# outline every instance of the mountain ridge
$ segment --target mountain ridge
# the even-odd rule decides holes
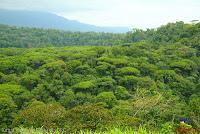
[[[96,26],[79,22],[79,21],[74,20],[70,20],[58,15],[48,12],[37,11],[19,10],[10,10],[0,9],[0,24],[10,25],[14,26],[18,26],[35,28],[54,29],[69,31],[71,31],[78,32],[76,31],[85,32],[103,32],[120,33],[124,33],[129,31],[129,29],[125,27],[104,27]]]

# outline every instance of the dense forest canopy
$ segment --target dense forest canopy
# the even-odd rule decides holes
[[[0,48],[15,47],[20,48],[43,47],[50,46],[61,47],[65,46],[82,45],[80,46],[87,45],[123,45],[129,43],[143,41],[143,40],[157,44],[167,44],[179,42],[185,43],[187,45],[192,45],[200,50],[198,43],[200,39],[200,23],[188,24],[183,23],[185,22],[178,22],[174,23],[170,23],[155,29],[150,29],[144,30],[138,29],[134,29],[126,34],[101,33],[89,32],[70,32],[48,29],[50,30],[31,28],[16,27],[4,25],[0,25]]]
[[[178,126],[180,119],[184,118],[188,124],[189,128],[193,127],[197,132],[200,128],[200,33],[200,24],[185,24],[181,22],[171,23],[156,29],[140,30],[135,30],[126,34],[94,33],[76,33],[37,29],[21,28],[12,27],[1,25],[0,35],[0,46],[5,48],[0,49],[0,128],[17,128],[21,127],[26,128],[62,128],[68,133],[83,130],[104,131],[111,127],[124,127],[139,128],[139,126],[143,126],[153,131],[159,131],[163,134],[173,133]],[[44,47],[45,45],[54,47],[36,48],[31,48],[27,49],[26,47]],[[5,47],[20,47],[18,48],[7,48]],[[81,46],[83,45],[95,45],[93,46]],[[65,46],[67,47],[56,47],[54,46]],[[68,46],[69,45],[80,45],[78,46]]]
[[[83,45],[118,45],[122,44],[125,36],[125,34],[104,33],[86,32],[70,32],[48,29],[50,30],[43,29],[31,28],[17,27],[13,27],[5,25],[0,25],[0,46],[1,48],[10,47],[24,48],[37,47],[44,47],[51,46],[60,47],[64,46]]]

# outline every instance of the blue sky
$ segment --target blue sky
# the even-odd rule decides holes
[[[35,10],[52,12],[64,17],[86,23],[101,26],[123,26],[133,28],[154,28],[159,26],[168,22],[182,21],[189,22],[194,19],[200,20],[200,0],[0,0],[0,8],[8,9],[31,10]]]

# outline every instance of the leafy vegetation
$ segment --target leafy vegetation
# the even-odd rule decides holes
[[[123,43],[123,38],[125,38],[125,34],[104,33],[87,32],[83,33],[79,32],[70,32],[48,29],[50,30],[31,28],[25,28],[10,26],[0,24],[0,48],[11,47],[23,48],[38,47],[46,47],[53,46],[60,47],[64,46],[83,45],[118,45],[122,43]]]
[[[119,134],[124,133],[161,133],[163,134],[176,133],[176,129],[179,128],[179,124],[182,120],[186,123],[181,125],[181,132],[184,126],[188,127],[192,130],[199,131],[200,117],[200,63],[199,46],[200,24],[185,24],[181,22],[167,24],[157,29],[153,29],[145,31],[138,30],[122,35],[115,35],[107,42],[115,42],[115,37],[120,36],[120,40],[119,45],[107,46],[78,46],[56,47],[34,48],[0,48],[0,127],[3,131],[6,129],[24,131],[34,131],[31,133],[44,133],[39,128],[47,130],[51,133],[57,132],[58,133],[91,133]],[[1,28],[8,32],[1,32],[2,36],[0,42],[1,46],[10,47],[10,45],[6,45],[5,41],[9,40],[8,44],[12,44],[16,47],[28,47],[17,42],[20,34],[25,32],[32,34],[37,31],[45,34],[45,30],[20,28],[1,26]],[[77,33],[67,33],[60,32],[64,35],[79,34]],[[110,34],[100,33],[96,33],[106,37]],[[80,33],[81,36],[86,36],[90,33]],[[10,40],[10,31],[13,35],[13,40]],[[33,38],[27,36],[28,42]],[[56,34],[60,31],[50,31],[51,32]],[[38,47],[33,43],[32,47]],[[53,45],[58,46],[50,41]],[[37,39],[41,38],[37,35]],[[4,41],[4,37],[8,37]],[[79,44],[86,42],[82,41]],[[57,43],[62,45],[62,42]]]

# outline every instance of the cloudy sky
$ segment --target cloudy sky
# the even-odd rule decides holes
[[[200,20],[200,0],[0,0],[0,9],[31,10],[35,10],[52,12],[59,15],[64,17],[82,22],[99,26],[123,26],[133,28],[131,27],[138,28],[152,28],[157,27],[168,22],[173,22],[183,20],[181,21],[189,22],[192,20]]]

